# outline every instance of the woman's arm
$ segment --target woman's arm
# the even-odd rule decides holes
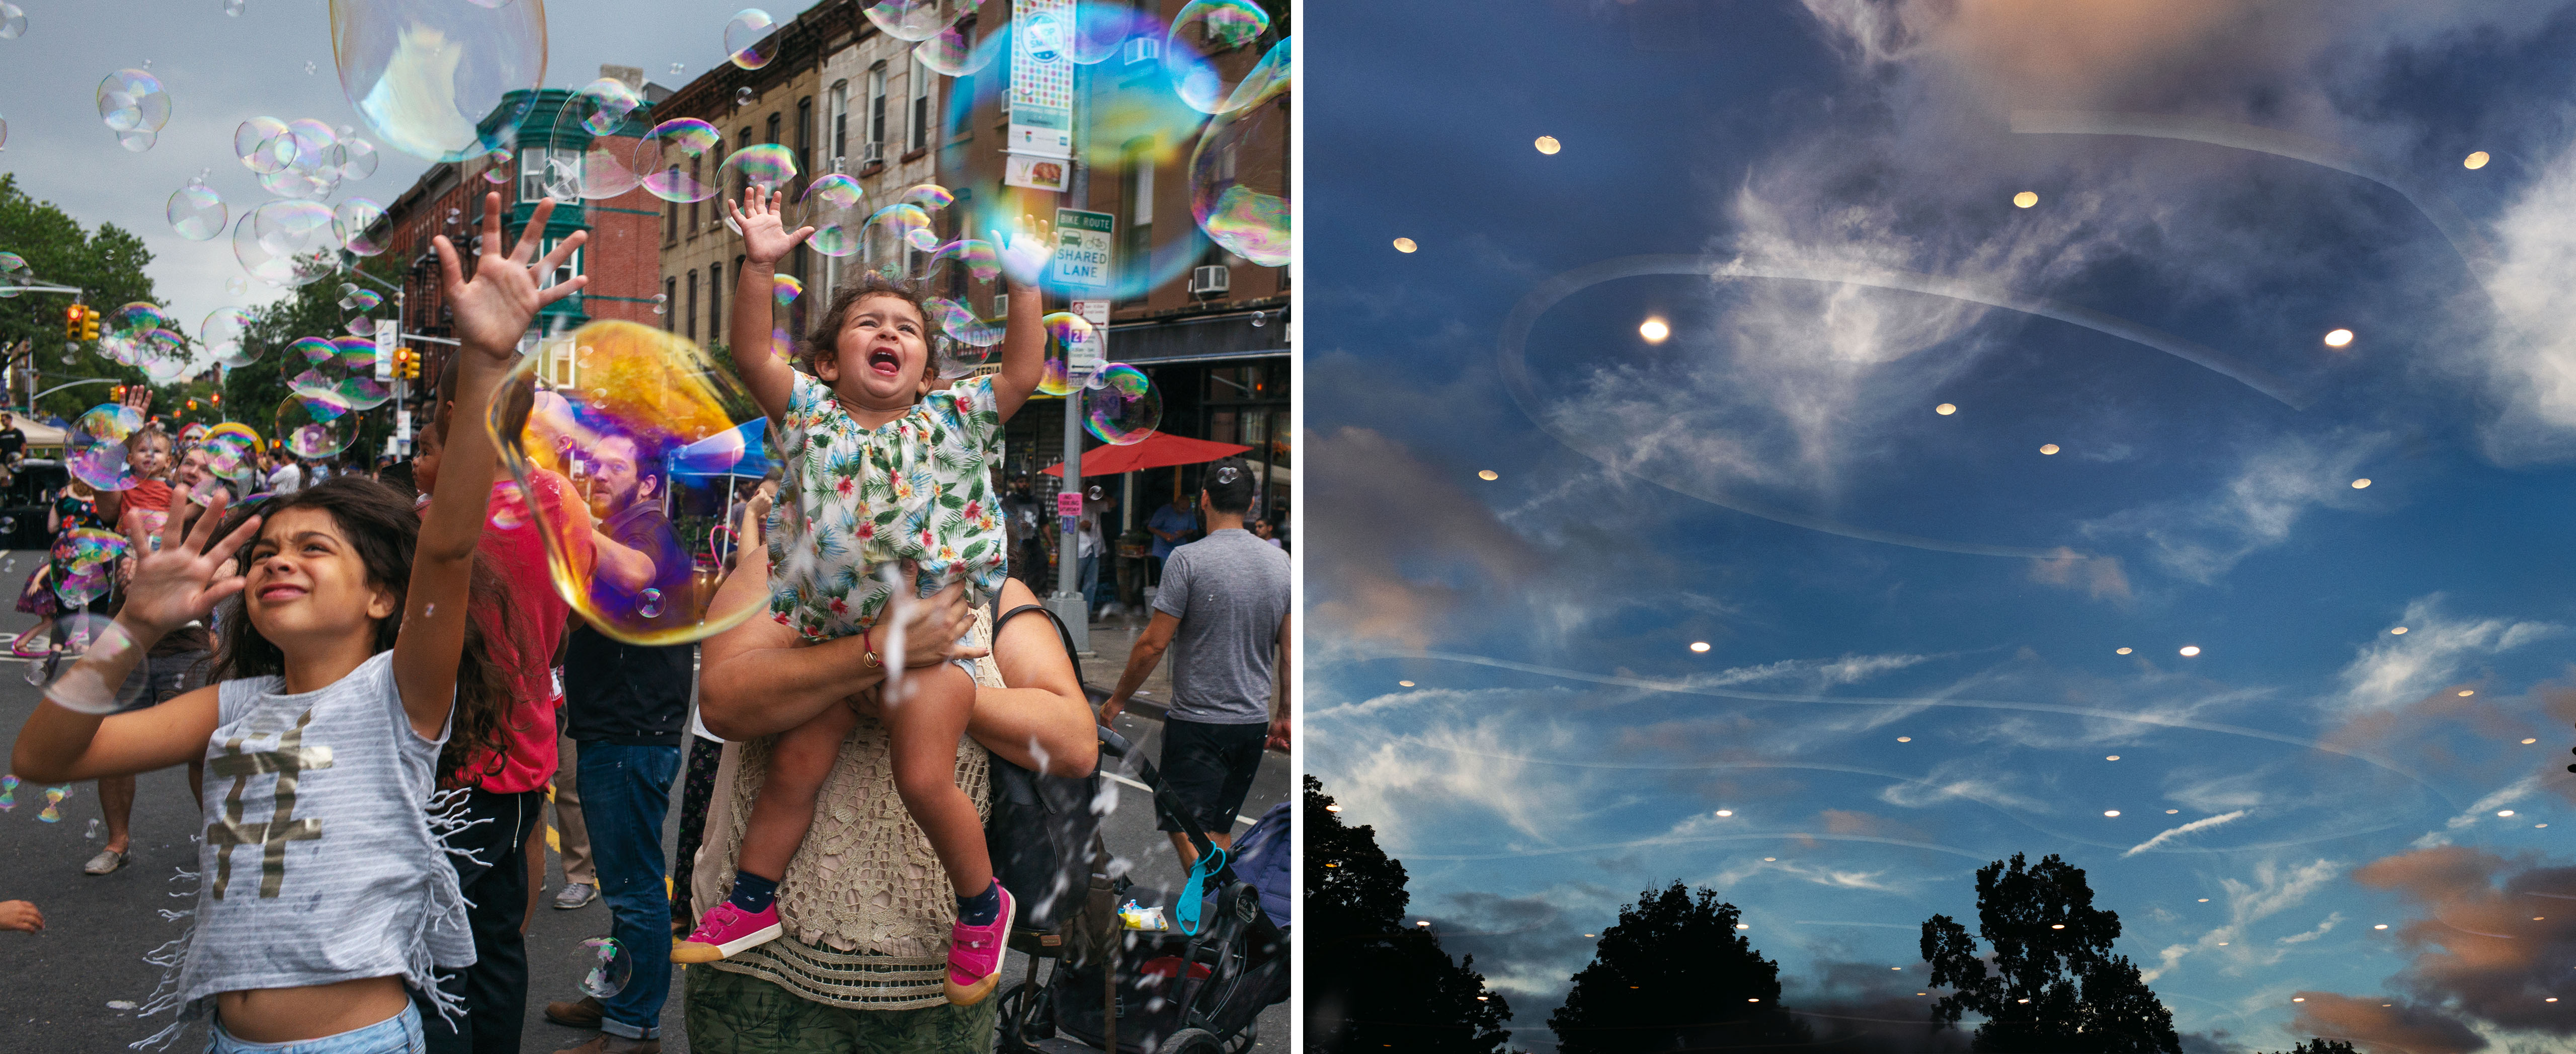
[[[129,540],[134,551],[142,552],[120,614],[68,674],[50,688],[20,731],[12,752],[12,769],[27,779],[54,782],[136,773],[179,764],[200,756],[218,721],[217,690],[207,687],[145,711],[101,717],[114,706],[118,689],[161,637],[192,620],[206,619],[216,602],[241,591],[244,581],[230,562],[235,551],[256,534],[260,519],[254,515],[219,543],[211,539],[223,505],[219,500],[184,538],[181,517],[170,517],[163,528],[161,549],[151,550],[140,535]]]
[[[813,233],[814,227],[802,227],[791,233],[786,230],[778,207],[784,191],[765,191],[757,186],[746,188],[741,205],[719,198],[728,217],[742,232],[744,256],[738,269],[735,312],[728,330],[729,351],[737,373],[765,413],[774,420],[782,418],[794,386],[794,368],[771,353],[770,344],[771,303],[776,263]]]
[[[740,741],[793,728],[851,696],[879,685],[884,670],[865,661],[876,632],[802,647],[794,630],[772,619],[757,617],[706,641],[702,653],[700,716],[708,730],[727,740]],[[911,606],[906,624],[906,666],[916,667],[984,654],[954,645],[972,622],[961,582]],[[741,605],[765,605],[769,577],[766,559],[744,560],[718,591],[713,610],[734,610]]]
[[[393,669],[411,725],[424,738],[438,738],[453,707],[457,669],[464,642],[473,557],[484,526],[497,455],[487,428],[465,427],[446,439],[440,483],[424,516],[415,553],[403,621],[394,650]],[[551,199],[538,204],[515,248],[502,255],[499,194],[486,196],[482,254],[471,282],[465,280],[455,247],[442,235],[434,239],[459,340],[459,390],[453,395],[458,411],[479,420],[516,353],[517,343],[540,308],[585,286],[586,275],[540,290],[536,275],[550,274],[584,242],[587,232],[577,232],[538,261],[539,236],[556,204]]]
[[[971,738],[1014,763],[1050,776],[1086,777],[1096,768],[1099,742],[1091,708],[1080,684],[1079,675],[1051,620],[1030,613],[1011,619],[996,630],[994,656],[1007,688],[979,688],[967,731]],[[1003,611],[1037,603],[1034,593],[1019,579],[1007,579],[1002,590]]]

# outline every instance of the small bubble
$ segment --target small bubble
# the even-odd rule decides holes
[[[85,839],[95,841],[103,835],[103,825],[101,820],[93,817],[89,822],[84,835]]]
[[[243,13],[247,0],[225,0],[223,11],[227,16],[238,17]]]
[[[424,617],[434,616],[436,608],[435,603],[425,604],[423,613]]]
[[[622,991],[631,978],[633,963],[624,946],[614,938],[601,937],[583,940],[575,956],[577,965],[583,972],[578,985],[590,997],[601,999],[613,998]]]
[[[317,62],[308,61],[305,65],[305,72],[309,75],[316,74],[318,67]]]
[[[1258,328],[1266,326],[1268,320],[1266,312],[1260,311],[1254,311],[1249,320],[1252,326]]]
[[[663,613],[665,606],[662,593],[657,589],[648,588],[640,593],[637,612],[645,618],[655,618]]]
[[[742,87],[737,90],[735,101],[737,106],[749,105],[753,98],[752,88]]]
[[[671,64],[671,75],[675,77],[680,76],[680,71],[689,68],[679,63],[675,62]]]

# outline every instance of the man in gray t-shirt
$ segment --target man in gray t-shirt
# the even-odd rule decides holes
[[[1257,484],[1251,467],[1235,457],[1205,467],[1199,508],[1210,533],[1203,540],[1176,548],[1166,561],[1151,620],[1135,644],[1117,689],[1103,705],[1099,720],[1107,725],[1170,649],[1174,700],[1165,723],[1159,767],[1162,780],[1192,806],[1199,824],[1217,846],[1230,848],[1233,820],[1247,794],[1267,743],[1287,737],[1285,692],[1274,691],[1274,665],[1287,662],[1291,568],[1288,555],[1243,529]],[[1185,869],[1197,856],[1175,822],[1165,821]],[[1276,670],[1278,684],[1287,681],[1285,668]]]

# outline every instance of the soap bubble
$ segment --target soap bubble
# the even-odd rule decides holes
[[[793,150],[781,144],[762,144],[736,150],[717,169],[717,182],[720,187],[737,189],[746,182],[766,193],[792,181],[797,173]]]
[[[332,48],[342,93],[383,145],[432,161],[453,162],[487,153],[525,119],[545,79],[547,34],[544,0],[518,0],[497,9],[445,0],[331,0]],[[519,93],[511,110],[502,110],[506,95]]]
[[[1191,210],[1201,230],[1220,246],[1255,264],[1274,267],[1287,264],[1293,243],[1290,194],[1284,150],[1293,80],[1288,39],[1281,41],[1236,91],[1234,104],[1206,128],[1190,161]]]
[[[67,606],[78,608],[107,593],[118,563],[128,552],[128,540],[115,532],[92,528],[80,528],[65,532],[56,540],[51,552],[56,578],[52,585],[56,594]],[[65,650],[86,649],[86,642],[77,639],[79,634],[64,634]]]
[[[734,99],[736,107],[750,106],[755,96],[751,88],[744,86],[737,89]]]
[[[230,476],[255,463],[253,455],[260,447],[260,438],[250,427],[237,422],[225,422],[210,428],[200,444],[209,470],[215,475]]]
[[[27,19],[22,9],[11,3],[0,2],[0,39],[14,39],[23,35],[27,25]]]
[[[1105,491],[1103,487],[1096,485],[1089,487],[1086,493],[1087,500],[1091,502],[1099,502],[1105,499]]]
[[[806,243],[823,255],[839,258],[859,252],[868,214],[865,210],[865,192],[855,178],[841,174],[829,174],[812,181],[799,199],[798,225],[816,228]]]
[[[360,337],[371,337],[377,325],[377,321],[371,317],[359,316],[347,320],[344,324],[346,331],[352,335]]]
[[[351,253],[361,256],[377,256],[387,249],[381,238],[391,233],[390,226],[380,232],[373,229],[385,219],[385,209],[375,201],[362,197],[352,197],[342,201],[333,211],[333,232]]]
[[[907,250],[931,251],[941,244],[926,211],[920,205],[897,203],[878,209],[866,222],[862,236],[863,261],[869,269],[893,277],[910,277]]]
[[[5,147],[7,136],[7,123],[4,117],[0,117],[0,147]]]
[[[1081,65],[1097,64],[1118,56],[1127,40],[1136,37],[1161,38],[1166,28],[1156,17],[1122,2],[1083,2],[1075,5],[1074,29],[1064,41],[1064,52],[1068,60]]]
[[[927,210],[941,210],[953,205],[955,198],[954,191],[934,183],[926,183],[909,187],[898,196],[898,203],[915,205]]]
[[[923,65],[942,75],[954,78],[974,75],[992,64],[993,60],[1007,49],[1010,33],[1007,26],[977,41],[970,39],[968,28],[952,25],[942,29],[913,48],[914,57]]]
[[[938,376],[943,379],[954,380],[968,376],[990,361],[994,351],[991,347],[973,345],[942,336],[932,340],[932,362]]]
[[[15,806],[14,793],[20,781],[14,774],[0,775],[0,811],[12,810]],[[30,669],[38,672],[39,680],[41,677],[41,668],[31,665]]]
[[[1052,395],[1067,395],[1072,389],[1067,366],[1071,344],[1097,340],[1095,326],[1082,316],[1069,312],[1053,312],[1042,316],[1041,323],[1047,335],[1045,372],[1038,386],[1038,391]]]
[[[1174,17],[1163,41],[1162,60],[1182,101],[1207,114],[1223,114],[1239,107],[1237,87],[1258,67],[1250,58],[1262,34],[1270,28],[1270,17],[1261,5],[1250,0],[1192,0]]]
[[[767,12],[757,9],[744,9],[737,12],[725,27],[723,37],[724,47],[733,65],[745,70],[758,70],[767,65],[776,54],[779,43],[776,24]]]
[[[61,817],[58,808],[59,803],[68,795],[68,785],[46,788],[44,795],[47,803],[38,814],[39,822],[55,823],[60,821]]]
[[[272,117],[260,116],[245,121],[237,127],[234,137],[234,148],[237,158],[253,172],[263,174],[277,171],[291,165],[295,159],[295,145],[285,122]]]
[[[779,458],[773,431],[755,423],[767,420],[726,364],[678,335],[630,322],[602,321],[583,326],[568,338],[574,347],[592,349],[581,387],[538,385],[534,406],[525,419],[513,419],[507,403],[495,404],[491,426],[545,543],[548,564],[577,612],[612,638],[636,644],[679,644],[708,637],[767,608],[767,599],[740,594],[714,607],[717,567],[695,565],[680,538],[697,538],[721,518],[729,492],[725,473],[758,476]],[[596,575],[587,521],[565,523],[544,504],[541,475],[567,477],[590,504],[592,516],[603,520],[636,498],[634,464],[663,466],[666,484],[660,493],[672,533],[644,546],[656,569],[645,581],[623,583]],[[522,359],[505,383],[530,384],[547,356]]]
[[[101,319],[103,331],[108,336],[131,339],[149,331],[176,328],[178,321],[164,309],[149,302],[131,302],[103,314]]]
[[[866,0],[861,10],[869,20],[890,36],[907,41],[923,41],[937,34],[959,18],[975,10],[971,5],[957,4],[943,15],[943,0]]]
[[[962,239],[937,247],[925,265],[925,275],[934,273],[943,261],[953,261],[955,265],[964,268],[975,280],[990,282],[1000,273],[1000,264],[996,251],[990,242],[972,239]]]
[[[323,458],[341,452],[354,440],[358,417],[347,400],[336,394],[298,392],[281,401],[276,409],[274,434],[279,438],[285,451],[301,458]]]
[[[118,134],[118,143],[123,149],[138,153],[148,151],[157,141],[157,132],[125,132]]]
[[[103,824],[99,818],[91,818],[84,833],[85,840],[95,841],[101,837]]]
[[[76,420],[67,438],[67,470],[75,478],[99,490],[120,491],[130,489],[137,483],[126,460],[125,439],[144,426],[142,414],[132,407],[108,402],[95,407]]]
[[[550,159],[546,180],[549,195],[561,200],[613,198],[639,185],[638,170],[628,168],[612,147],[614,139],[643,102],[622,80],[601,77],[573,94],[554,118],[553,128],[579,127],[594,137],[573,171],[557,171],[565,162]]]
[[[693,118],[677,118],[661,123],[639,141],[634,153],[633,171],[643,173],[642,186],[656,197],[669,202],[698,202],[714,196],[720,188],[700,181],[694,173],[696,163],[721,144],[722,136],[710,123]]]
[[[148,381],[157,385],[169,384],[190,372],[193,362],[185,355],[176,334],[169,334],[169,342],[166,350],[156,347],[139,356],[136,364],[142,368]]]
[[[161,82],[145,70],[128,68],[115,71],[101,81],[96,92],[97,112],[107,127],[120,133],[155,134],[166,124],[170,115],[170,99]]]
[[[940,335],[959,344],[975,348],[988,348],[1000,342],[1005,331],[1003,322],[986,322],[964,305],[942,298],[933,297],[924,299],[923,307]]]
[[[282,200],[267,202],[245,213],[235,224],[232,242],[235,255],[250,276],[274,286],[289,287],[303,286],[325,278],[338,269],[335,254],[343,245],[334,228],[333,209],[312,201]]]
[[[803,284],[792,275],[778,274],[773,277],[773,293],[776,304],[781,307],[789,306],[803,291]]]
[[[381,305],[383,297],[373,290],[357,287],[353,284],[344,284],[343,289],[344,294],[338,305],[342,310],[355,311],[364,311],[371,310]]]
[[[1086,428],[1103,441],[1115,445],[1130,445],[1146,439],[1158,424],[1162,410],[1159,394],[1143,372],[1127,364],[1111,364],[1095,375],[1096,389],[1085,397]]]
[[[227,292],[232,295],[245,295],[248,290],[248,281],[240,276],[231,276],[226,279],[225,287]]]
[[[621,992],[631,978],[633,963],[622,944],[611,936],[583,940],[574,963],[581,976],[579,986],[584,993],[598,999],[611,998]]]
[[[193,180],[170,196],[166,205],[165,214],[173,230],[183,238],[193,241],[206,241],[221,235],[225,230],[229,216],[226,204],[218,193],[208,187],[200,180]]]
[[[373,175],[380,163],[380,154],[371,143],[360,137],[343,135],[335,148],[335,156],[340,176],[345,179],[364,179]]]

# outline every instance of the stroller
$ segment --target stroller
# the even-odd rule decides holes
[[[1237,877],[1231,858],[1213,845],[1188,808],[1163,788],[1156,768],[1139,757],[1139,780],[1151,789],[1156,816],[1180,826],[1202,860],[1215,865],[1201,880],[1202,901],[1194,934],[1182,930],[1144,931],[1124,928],[1117,907],[1132,895],[1144,900],[1156,894],[1114,871],[1094,815],[1085,853],[1068,854],[1067,868],[1080,868],[1081,878],[1070,884],[1069,911],[1040,912],[1014,928],[1009,947],[1030,956],[1026,978],[999,996],[998,1050],[1007,1053],[1238,1054],[1253,1047],[1259,1011],[1289,995],[1288,934],[1265,912],[1261,889]],[[1286,811],[1276,810],[1245,836],[1244,845],[1273,844],[1284,862]],[[1099,730],[1103,761],[1129,755],[1130,744],[1105,726]]]

